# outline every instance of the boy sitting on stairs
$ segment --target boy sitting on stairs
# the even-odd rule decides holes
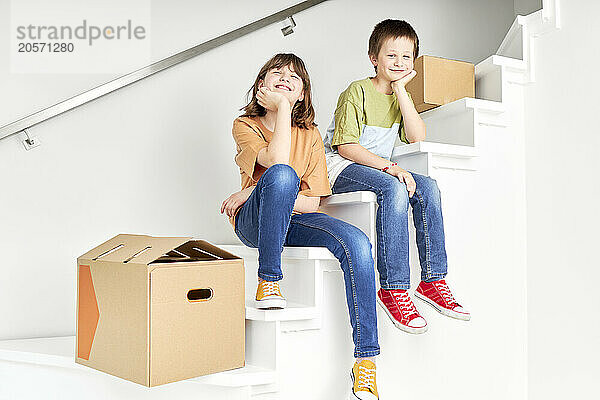
[[[434,179],[404,170],[390,160],[397,136],[406,144],[425,140],[425,126],[404,86],[417,74],[413,69],[419,46],[418,36],[410,24],[404,21],[388,19],[377,24],[370,36],[368,54],[376,72],[375,76],[353,82],[339,97],[335,113],[324,140],[329,181],[334,194],[357,191],[372,191],[377,195],[378,209],[376,219],[377,243],[377,266],[381,287],[377,293],[377,301],[397,328],[409,333],[417,334],[427,331],[427,324],[416,308],[408,292],[410,285],[408,209],[412,207],[421,272],[421,281],[415,292],[415,296],[445,316],[468,321],[471,314],[456,302],[444,278],[448,274],[440,191]],[[371,398],[368,394],[355,390],[356,398]]]

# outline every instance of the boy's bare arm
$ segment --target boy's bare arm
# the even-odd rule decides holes
[[[401,182],[405,182],[409,193],[409,197],[412,197],[416,188],[416,183],[410,173],[396,165],[390,167],[392,163],[388,160],[378,156],[366,149],[361,145],[357,143],[350,143],[346,144],[342,144],[337,146],[338,153],[343,157],[356,163],[372,167],[380,170],[386,166],[390,166],[388,169],[386,172],[391,175],[396,176]]]
[[[366,149],[361,145],[357,143],[348,143],[346,144],[342,144],[337,146],[338,153],[345,158],[356,163],[372,167],[380,170],[392,163],[390,161],[375,154]]]
[[[396,95],[404,121],[404,127],[407,140],[411,143],[425,140],[426,134],[426,127],[424,122],[419,115],[404,86],[416,75],[416,71],[412,70],[412,71],[399,80],[391,82],[392,89]]]

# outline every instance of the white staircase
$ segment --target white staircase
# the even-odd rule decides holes
[[[392,159],[406,169],[433,177],[441,189],[450,272],[448,278],[458,297],[472,312],[472,321],[466,323],[442,317],[421,303],[416,303],[431,327],[428,333],[416,336],[404,334],[393,327],[384,312],[378,311],[381,354],[378,359],[378,383],[382,399],[402,398],[449,398],[527,399],[527,358],[525,210],[523,85],[535,83],[534,38],[559,27],[558,0],[546,0],[543,9],[527,16],[517,16],[496,54],[476,65],[476,99],[465,98],[421,114],[427,126],[427,141],[396,147]],[[195,398],[226,399],[342,399],[347,395],[349,386],[348,372],[352,362],[352,342],[342,276],[337,260],[325,248],[285,248],[282,257],[284,280],[280,283],[290,306],[284,310],[259,310],[251,307],[256,285],[257,251],[243,246],[221,245],[224,249],[244,257],[246,268],[246,367],[149,389],[74,363],[74,337],[27,339],[0,342],[0,399],[140,398],[149,399]],[[369,236],[375,249],[376,196],[370,191],[333,195],[322,204],[324,211],[358,226]],[[411,229],[411,267],[414,283],[418,281],[418,257]]]

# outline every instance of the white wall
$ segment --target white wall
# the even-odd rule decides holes
[[[513,1],[373,1],[331,1],[296,16],[297,32],[285,39],[274,25],[35,127],[29,131],[41,140],[42,146],[25,152],[17,135],[0,142],[0,180],[2,187],[0,210],[0,248],[3,277],[0,281],[0,339],[74,334],[76,257],[119,232],[159,235],[187,235],[201,237],[217,243],[237,243],[234,233],[218,211],[222,199],[239,188],[239,173],[233,162],[234,144],[230,133],[232,121],[244,103],[243,97],[260,66],[275,52],[292,51],[304,58],[312,75],[318,122],[322,130],[327,126],[339,92],[351,81],[372,74],[366,54],[368,35],[376,22],[389,17],[409,19],[420,35],[422,53],[478,62],[494,52],[514,18]],[[193,1],[152,1],[152,55],[156,60],[295,3],[266,1],[192,2]],[[114,77],[110,75],[10,75],[7,58],[0,58],[0,126]],[[0,54],[9,54],[9,0],[0,0]]]
[[[542,0],[514,0],[514,8],[515,14],[520,15],[527,15],[538,10],[542,9]]]
[[[562,29],[542,36],[535,41],[536,82],[525,89],[527,185],[528,267],[528,315],[529,389],[530,399],[598,398],[597,380],[600,375],[600,320],[598,312],[600,293],[597,285],[600,279],[600,260],[598,255],[600,187],[598,152],[600,148],[600,130],[598,126],[598,95],[600,88],[598,77],[599,54],[597,42],[600,32],[596,19],[600,12],[600,4],[593,0],[561,1]]]

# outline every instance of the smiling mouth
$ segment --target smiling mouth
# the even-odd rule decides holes
[[[279,84],[281,85],[275,85],[275,88],[282,89],[282,90],[291,91],[291,88],[285,85]]]

